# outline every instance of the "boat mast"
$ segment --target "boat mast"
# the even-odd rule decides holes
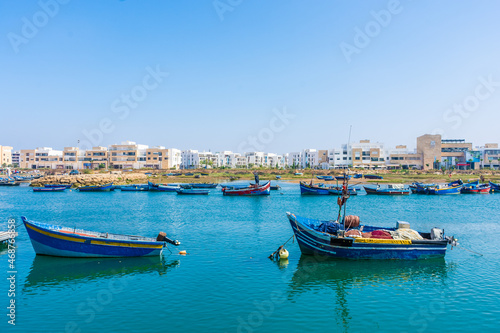
[[[345,230],[345,225],[346,207],[347,199],[349,198],[348,181],[349,173],[349,169],[347,166],[347,173],[345,168],[344,170],[344,177],[341,198],[338,199],[338,203],[340,207],[339,214],[339,216],[342,208],[342,204],[344,207],[344,213],[343,215],[341,224],[344,230]],[[347,148],[347,152],[349,152],[349,148],[350,142],[351,137],[352,125],[350,125],[349,135],[348,139]],[[346,160],[349,161],[349,159]]]

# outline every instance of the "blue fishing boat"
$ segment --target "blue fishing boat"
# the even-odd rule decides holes
[[[302,176],[304,174],[300,172],[295,172],[294,175],[298,176]]]
[[[278,180],[282,179],[281,178],[280,174],[279,176],[278,174],[275,178]]]
[[[22,216],[22,220],[25,226],[36,254],[63,257],[126,257],[155,256],[160,255],[166,243],[174,245],[180,245],[178,241],[169,239],[164,232],[161,233],[155,238],[88,231],[84,230],[31,221]]]
[[[308,184],[304,182],[300,182],[300,187],[301,195],[329,195],[330,193],[329,189],[325,187],[321,187],[314,184]]]
[[[120,187],[120,190],[123,191],[149,191],[149,185],[147,184],[134,184],[130,185],[124,185]]]
[[[270,189],[271,190],[279,190],[282,188],[277,184],[271,184]]]
[[[193,188],[215,188],[220,184],[216,183],[190,183],[189,185]]]
[[[491,185],[491,190],[492,192],[496,191],[500,191],[500,184],[494,183],[490,181],[489,180],[490,187]]]
[[[182,195],[208,195],[210,191],[209,190],[201,189],[187,189],[181,188],[177,190],[177,194]]]
[[[383,179],[383,177],[381,176],[371,174],[368,174],[364,175],[364,178],[367,179]]]
[[[317,179],[322,180],[329,181],[334,180],[334,177],[332,176],[328,176],[328,175],[326,176],[316,176]]]
[[[410,188],[406,188],[403,184],[389,184],[383,187],[379,185],[375,187],[368,186],[364,186],[364,188],[367,194],[386,195],[409,195],[411,192]]]
[[[379,227],[364,225],[350,226],[352,236],[347,236],[341,223],[306,218],[287,212],[287,216],[296,238],[302,254],[309,255],[318,255],[335,258],[348,259],[416,259],[439,258],[444,257],[448,244],[456,244],[455,239],[451,237],[446,237],[442,229],[433,228],[429,233],[412,231],[412,232],[400,231],[412,229]],[[403,235],[403,237],[389,238],[373,238],[368,236],[382,229],[386,234]],[[406,233],[413,235],[411,239],[402,239]],[[352,237],[358,233],[360,237]]]
[[[428,190],[428,194],[437,195],[445,195],[460,194],[463,186],[464,185],[450,186],[447,184],[443,185],[437,185],[433,187],[429,187]]]
[[[43,186],[47,188],[56,187],[65,187],[67,189],[71,188],[73,184],[46,184]]]
[[[418,194],[429,194],[429,188],[431,188],[437,186],[437,184],[431,183],[426,184],[418,182],[414,182],[409,186],[413,193]]]
[[[222,188],[223,195],[226,196],[251,196],[270,195],[270,185],[271,185],[270,181],[268,181],[262,185],[252,184],[251,185],[244,188]]]
[[[83,192],[105,192],[113,190],[113,183],[107,183],[109,184],[90,186],[83,186],[78,188],[78,191]]]
[[[8,180],[6,181],[0,182],[0,186],[19,186],[20,184],[21,183],[13,180]]]
[[[328,187],[328,190],[330,194],[335,195],[341,195],[342,193],[342,186],[338,185],[340,186],[334,186]],[[354,186],[350,186],[349,188],[348,186],[348,191],[349,195],[357,195],[358,193]]]
[[[352,177],[355,179],[359,179],[363,177],[363,175],[359,173],[357,174],[356,174]]]
[[[248,183],[228,183],[224,184],[221,184],[221,188],[224,189],[240,189],[247,188],[252,184]]]
[[[33,187],[33,192],[62,192],[66,190],[67,188],[64,186],[60,187]]]
[[[343,176],[335,176],[335,179],[338,180],[344,180],[346,176],[348,178],[346,179],[351,179],[351,176],[350,175],[347,175]]]
[[[179,186],[162,185],[158,185],[155,190],[155,191],[166,192],[178,192],[176,191],[182,188]]]

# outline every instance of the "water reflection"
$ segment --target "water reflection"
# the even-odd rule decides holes
[[[140,274],[157,273],[162,276],[169,270],[179,266],[180,260],[174,260],[159,256],[149,257],[117,258],[61,258],[46,256],[36,256],[34,259],[24,285],[25,291],[29,291],[35,288],[42,287],[59,286],[72,283],[79,283],[106,278],[123,276],[133,274]]]
[[[288,295],[291,300],[303,293],[324,293],[325,288],[333,291],[335,296],[333,309],[339,325],[345,332],[349,332],[349,323],[353,318],[351,314],[347,297],[351,289],[368,286],[393,285],[400,283],[428,281],[445,284],[449,272],[453,270],[453,265],[445,262],[444,258],[428,260],[402,261],[392,260],[383,261],[367,260],[334,260],[326,259],[320,256],[306,256],[302,255],[290,281]]]

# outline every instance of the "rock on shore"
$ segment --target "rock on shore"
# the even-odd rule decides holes
[[[92,174],[74,175],[70,176],[68,175],[60,176],[62,175],[48,176],[34,180],[31,184],[31,186],[38,187],[50,184],[73,184],[74,187],[98,185],[101,185],[113,182],[116,185],[121,185],[140,182],[147,183],[147,176],[141,173],[129,173],[120,175],[112,174]]]

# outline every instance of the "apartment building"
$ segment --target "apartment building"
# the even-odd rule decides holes
[[[489,168],[500,169],[500,151],[498,143],[488,143],[483,147],[478,148],[478,149],[481,153],[481,166],[484,168]]]
[[[386,155],[388,156],[386,166],[389,168],[415,169],[422,169],[422,159],[421,155],[417,153],[417,150],[410,151],[406,145],[398,145],[393,149],[389,150]]]
[[[110,146],[109,151],[109,163],[111,168],[120,169],[138,169],[144,167],[147,161],[147,152],[148,146],[135,143],[131,141],[125,141],[120,144],[115,144]]]
[[[12,157],[12,151],[13,147],[7,146],[1,146],[0,144],[0,167],[3,166],[9,166],[13,164]]]
[[[92,169],[99,168],[100,165],[104,165],[105,168],[108,168],[109,164],[109,153],[107,147],[98,146],[86,151],[85,150],[85,155],[83,159],[83,169]]]
[[[21,150],[20,153],[20,164],[19,164],[21,168],[42,169],[64,169],[63,151],[55,150],[49,147],[40,147],[35,149]]]
[[[16,152],[12,152],[12,164],[14,167],[18,167],[20,164],[20,151],[14,151]]]
[[[70,170],[75,169],[82,169],[83,167],[85,156],[85,151],[81,150],[77,147],[65,147],[62,153],[63,161],[63,168],[66,169]]]

